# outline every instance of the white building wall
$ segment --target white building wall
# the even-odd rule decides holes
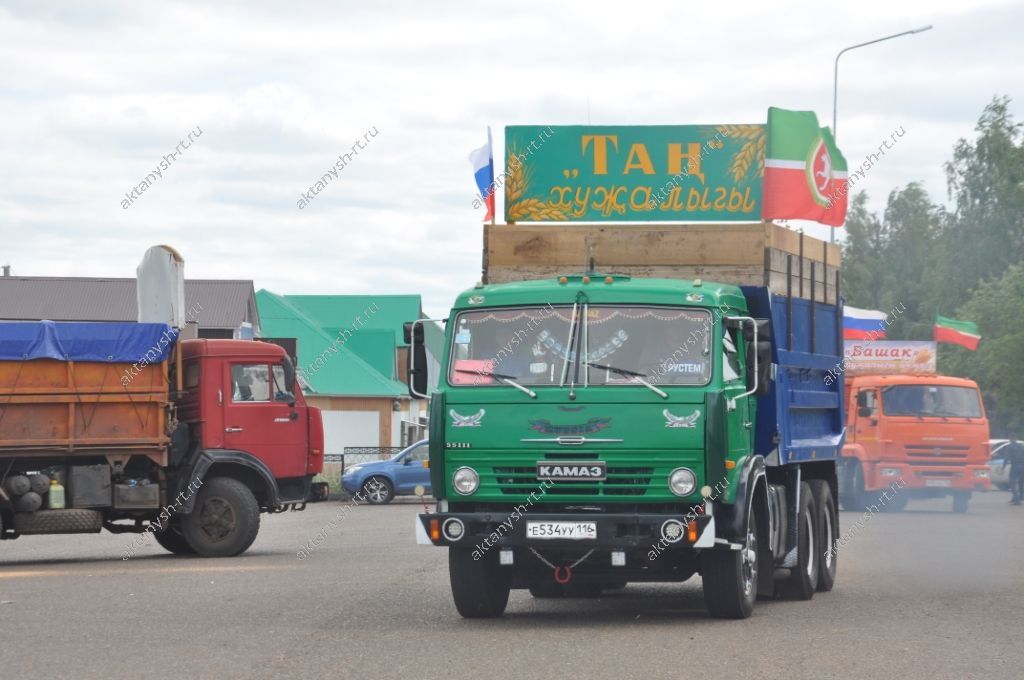
[[[338,454],[343,453],[346,446],[366,446],[375,447],[379,445],[379,435],[380,431],[379,414],[375,411],[329,411],[322,411],[325,439],[325,453],[332,454]]]

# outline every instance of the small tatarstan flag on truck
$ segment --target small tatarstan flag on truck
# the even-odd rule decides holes
[[[972,351],[977,351],[981,338],[976,324],[972,322],[953,319],[937,315],[934,327],[934,341],[960,345]]]
[[[792,111],[770,107],[768,114],[768,132],[762,195],[762,216],[765,220],[776,219],[807,219],[833,226],[841,226],[844,222],[847,209],[847,163],[836,146],[829,128],[821,128],[813,111]]]

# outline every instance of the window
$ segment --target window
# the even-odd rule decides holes
[[[726,328],[723,323],[723,380],[726,382],[739,380],[741,376],[739,355],[733,332]]]
[[[231,366],[232,384],[232,401],[239,402],[270,402],[270,375],[266,364],[237,364]]]
[[[274,402],[290,402],[294,400],[294,395],[287,391],[286,382],[286,374],[284,366],[278,364],[272,366]]]
[[[197,362],[190,362],[185,365],[184,376],[184,385],[185,389],[193,389],[199,386],[200,380],[200,364]]]
[[[982,414],[979,396],[976,389],[969,387],[922,385],[895,385],[883,389],[883,411],[886,415],[897,416],[980,418]]]
[[[410,451],[405,457],[405,461],[412,461],[421,462],[427,460],[429,457],[429,448],[427,444],[423,444]]]
[[[637,375],[654,384],[671,385],[703,385],[711,378],[711,363],[709,355],[711,315],[704,309],[642,306],[588,305],[580,305],[576,324],[572,324],[573,306],[554,306],[483,310],[460,313],[455,322],[449,381],[452,385],[496,385],[509,378],[522,385],[543,386],[564,384],[589,385],[635,385]],[[576,374],[577,348],[580,344],[585,348]]]

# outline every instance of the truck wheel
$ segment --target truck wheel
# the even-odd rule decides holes
[[[824,480],[816,479],[809,482],[818,513],[820,530],[819,541],[821,555],[819,562],[817,592],[827,592],[832,590],[836,579],[838,550],[832,550],[836,545],[839,532],[839,524],[837,508],[829,484]]]
[[[504,569],[499,565],[497,551],[491,551],[483,555],[482,559],[472,560],[472,548],[462,548],[450,547],[449,552],[449,571],[451,588],[455,605],[460,615],[465,618],[493,618],[501,616],[506,608],[511,588],[511,569]]]
[[[953,497],[953,512],[958,513],[967,513],[969,502],[971,498],[971,492],[957,492]]]
[[[709,613],[716,618],[743,619],[751,616],[757,595],[759,570],[759,522],[758,513],[752,503],[748,510],[747,535],[742,548],[738,550],[704,550],[701,555],[701,570],[705,605]]]
[[[180,520],[172,520],[164,531],[154,532],[154,537],[157,543],[172,554],[181,555],[194,555],[196,552],[188,542],[182,532]]]
[[[848,464],[848,471],[849,479],[848,484],[844,484],[844,490],[840,495],[840,502],[844,510],[858,512],[862,512],[866,510],[868,504],[863,471],[862,467],[859,461],[855,460]]]
[[[225,557],[238,555],[246,550],[255,540],[260,525],[259,506],[251,490],[243,483],[235,479],[224,477],[217,477],[204,482],[197,495],[196,503],[192,513],[184,517],[181,524],[183,536],[196,553],[205,557]]]
[[[394,490],[389,480],[383,477],[375,476],[366,480],[362,487],[362,494],[370,504],[379,505],[390,503],[394,496]]]
[[[819,550],[825,550],[819,544],[820,530],[816,506],[810,484],[802,481],[800,491],[800,502],[799,507],[797,565],[791,569],[790,575],[777,583],[777,591],[782,597],[799,600],[810,600],[817,589],[818,577]]]

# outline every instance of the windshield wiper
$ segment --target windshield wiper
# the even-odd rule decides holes
[[[532,398],[536,398],[536,393],[532,390],[515,381],[516,376],[512,376],[494,372],[471,369],[455,368],[454,371],[464,373],[473,373],[495,378],[523,392]]]
[[[668,394],[662,390],[645,380],[647,376],[643,373],[602,364],[590,362],[584,362],[586,366],[608,371],[631,378],[636,382],[643,385],[663,398],[668,398]]]

